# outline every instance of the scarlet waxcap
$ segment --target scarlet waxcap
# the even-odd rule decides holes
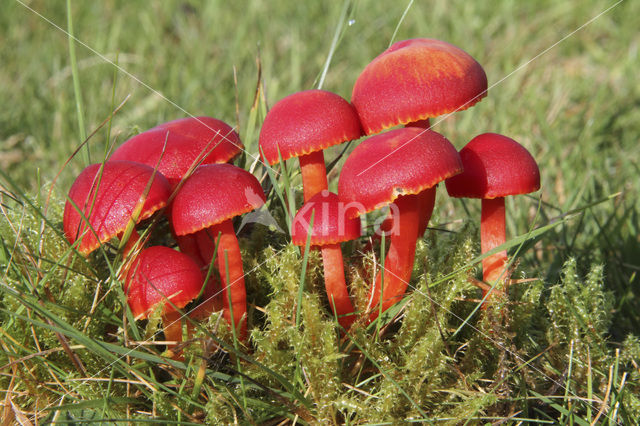
[[[124,285],[128,303],[133,315],[137,319],[145,318],[153,311],[162,306],[162,314],[175,311],[174,306],[181,309],[198,296],[203,284],[203,277],[199,267],[188,255],[163,246],[154,246],[143,250],[135,259],[128,271]]]
[[[347,211],[348,205],[342,202],[337,194],[324,190],[308,200],[297,213],[292,224],[292,243],[301,247],[306,244],[311,218],[313,213],[313,226],[311,230],[310,245],[319,246],[334,244],[359,238],[361,234],[361,223],[359,217],[349,218]]]
[[[367,65],[358,78],[354,86],[351,100],[357,111],[366,134],[373,134],[400,124],[405,124],[469,108],[486,96],[487,86],[487,77],[482,67],[474,58],[454,45],[438,40],[421,38],[396,42]]]
[[[166,129],[173,133],[192,138],[199,142],[203,146],[208,146],[207,151],[211,151],[206,160],[203,164],[227,162],[240,153],[243,149],[243,145],[237,132],[229,125],[223,121],[212,117],[201,116],[199,117],[188,117],[174,120],[158,125],[154,129],[159,128]]]
[[[459,153],[464,167],[464,172],[446,181],[447,190],[450,196],[455,197],[478,198],[490,199],[494,198],[528,193],[536,191],[540,188],[540,177],[538,165],[530,153],[522,145],[510,138],[496,133],[487,133],[474,137]]]
[[[266,116],[260,132],[259,143],[263,158],[271,165],[279,162],[278,149],[283,160],[308,154],[351,140],[361,138],[362,131],[358,117],[353,106],[340,96],[331,92],[320,90],[308,90],[289,95],[276,103],[270,110]]]
[[[174,187],[198,160],[200,164],[223,163],[227,162],[237,155],[243,147],[239,137],[235,131],[223,121],[208,117],[189,117],[162,124],[131,138],[122,144],[111,156],[109,160],[122,160],[135,161],[155,167],[167,177]]]
[[[266,198],[258,180],[250,173],[240,168],[230,164],[211,164],[199,166],[195,171],[183,184],[173,200],[171,210],[171,218],[174,231],[180,236],[196,232],[258,208],[266,202]]]
[[[346,202],[360,203],[362,207],[359,214],[371,211],[391,203],[399,196],[419,193],[462,171],[462,164],[455,148],[445,137],[431,130],[409,127],[393,130],[373,136],[358,145],[345,161],[338,183],[338,192],[340,199]]]
[[[64,211],[63,222],[64,233],[69,242],[73,244],[79,238],[83,238],[77,248],[79,252],[86,255],[99,247],[103,243],[124,232],[132,217],[138,221],[144,220],[166,205],[170,192],[169,183],[163,175],[147,165],[126,161],[111,161],[105,163],[101,174],[100,169],[101,164],[93,164],[84,169],[76,179],[70,189]]]

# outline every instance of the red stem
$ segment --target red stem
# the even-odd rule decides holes
[[[325,283],[326,293],[332,308],[332,312],[337,316],[339,324],[347,331],[355,319],[354,309],[350,299],[346,284],[344,270],[343,258],[340,243],[326,245],[321,247],[321,251],[323,260]]]
[[[425,232],[431,217],[434,207],[435,203],[436,191],[436,186],[425,190],[418,194],[417,193],[418,198],[420,213],[419,220],[418,235],[417,233],[419,239]]]
[[[206,265],[204,261],[200,255],[200,251],[197,240],[197,236],[196,232],[191,234],[187,234],[182,236],[174,235],[179,247],[181,252],[189,256],[197,263],[200,268],[202,268]]]
[[[383,285],[382,298],[382,312],[400,300],[405,292],[412,273],[414,261],[420,210],[418,206],[418,195],[405,195],[397,198],[395,202],[398,209],[398,219],[396,232],[392,234],[389,249],[385,259],[384,281],[382,283],[382,275],[378,272],[375,283],[371,291],[371,296],[368,308],[371,312],[369,318],[371,322],[378,316],[380,308],[380,290]]]
[[[240,249],[231,219],[212,226],[207,229],[208,238],[212,241],[209,251],[203,249],[201,244],[201,255],[210,262],[213,257],[213,248],[219,237],[216,259],[222,284],[222,296],[223,314],[226,320],[231,324],[231,310],[233,310],[233,318],[237,335],[240,340],[246,340],[246,294],[242,259]],[[227,283],[227,272],[225,268],[225,251],[227,255],[229,279]]]
[[[435,203],[436,187],[434,186],[423,191],[417,194],[420,214],[419,218],[418,237],[419,239],[425,232],[431,217]],[[377,233],[372,237],[376,240],[380,240],[380,235],[384,234],[388,236],[393,232],[394,224],[395,219],[391,211],[390,211],[378,228]]]
[[[327,189],[328,185],[325,165],[323,151],[319,150],[299,157],[303,184],[304,202],[308,201],[312,197],[323,190]]]
[[[504,197],[500,197],[493,199],[482,199],[481,226],[481,250],[483,254],[505,243],[506,239],[505,218],[505,208]],[[483,279],[486,283],[491,284],[500,278],[504,271],[504,268],[507,262],[507,251],[501,251],[483,259]]]

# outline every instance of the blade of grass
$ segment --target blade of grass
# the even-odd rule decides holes
[[[80,136],[80,140],[85,141],[87,136],[84,120],[84,108],[82,99],[82,95],[79,77],[79,72],[76,58],[75,45],[75,41],[71,5],[71,0],[67,0],[66,4],[67,14],[67,25],[69,52],[69,56],[71,64],[71,68],[75,97],[77,121]],[[90,151],[87,144],[83,153],[83,161],[85,166],[91,164]]]

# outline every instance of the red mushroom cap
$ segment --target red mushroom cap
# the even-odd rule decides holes
[[[243,146],[237,133],[227,124],[220,120],[209,117],[190,117],[164,123],[129,139],[114,151],[109,160],[125,160],[143,163],[155,167],[166,176],[174,187],[196,161],[201,160],[201,164],[226,163],[242,151]]]
[[[197,264],[187,255],[167,247],[159,246],[153,246],[142,251],[135,259],[127,275],[125,282],[125,291],[128,303],[133,315],[137,319],[145,318],[159,306],[163,306],[163,314],[174,311],[172,304],[181,309],[198,296],[203,284],[203,276]]]
[[[446,185],[449,195],[453,197],[482,198],[489,199],[511,195],[523,194],[537,191],[540,187],[540,177],[538,165],[535,160],[527,150],[515,140],[499,134],[491,133],[486,133],[475,137],[459,152],[464,168],[464,172],[446,181]]]
[[[487,77],[479,63],[467,53],[457,47],[445,42],[433,39],[417,38],[395,43],[366,66],[354,85],[352,96],[352,102],[358,112],[365,134],[373,134],[399,124],[405,124],[469,108],[485,96],[487,89]]]
[[[431,130],[408,127],[393,130],[371,137],[358,145],[347,159],[342,169],[338,184],[340,199],[346,202],[360,203],[362,209],[359,214],[377,209],[393,202],[398,196],[418,193],[435,186],[438,182],[462,172],[462,164],[455,148],[445,137]]]
[[[352,105],[338,95],[324,90],[309,90],[292,94],[278,101],[270,110],[265,119],[260,133],[259,144],[265,160],[272,164],[279,163],[278,149],[283,160],[322,150],[333,145],[360,138],[362,131],[358,117]]]
[[[311,246],[319,246],[338,243],[359,238],[361,234],[361,223],[359,218],[348,218],[345,204],[338,198],[337,194],[325,190],[317,194],[307,201],[295,216],[292,226],[292,243],[301,246],[306,244],[312,213],[314,221],[310,240]]]
[[[199,166],[195,171],[183,184],[173,200],[171,211],[172,224],[177,235],[186,235],[206,228],[255,209],[264,204],[266,200],[263,190],[258,181],[252,174],[240,168],[230,164],[210,164]]]
[[[66,202],[63,219],[64,234],[72,245],[82,235],[82,240],[78,247],[78,251],[86,255],[114,237],[124,232],[132,217],[137,214],[137,221],[143,220],[166,205],[170,192],[169,183],[163,175],[147,165],[126,161],[113,161],[105,163],[100,176],[100,164],[92,164],[83,170],[70,188],[68,196],[70,201]],[[87,221],[91,228],[87,229]],[[96,232],[97,239],[91,229]],[[83,211],[81,215],[77,209]],[[147,187],[152,180],[151,186]]]

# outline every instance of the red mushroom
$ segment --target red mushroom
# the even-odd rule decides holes
[[[359,76],[353,88],[352,102],[357,111],[366,134],[370,135],[399,124],[408,124],[471,107],[486,95],[487,87],[487,77],[479,63],[464,51],[455,46],[439,40],[419,38],[396,42],[372,61]]]
[[[321,248],[324,269],[325,287],[328,299],[334,313],[343,328],[348,329],[355,319],[354,309],[350,299],[345,279],[343,259],[340,243],[358,238],[361,233],[361,226],[359,217],[347,218],[345,205],[341,202],[336,194],[324,190],[307,201],[295,216],[292,227],[292,241],[295,245],[304,246],[309,235],[309,229],[313,215],[313,227],[311,228],[310,245]]]
[[[136,223],[149,217],[158,210],[165,207],[170,193],[169,185],[165,177],[147,165],[125,161],[111,161],[103,164],[93,164],[84,169],[76,179],[70,189],[64,211],[63,222],[64,233],[69,242],[73,244],[79,240],[77,248],[80,253],[87,255],[104,243],[117,236],[121,237],[132,220]],[[125,248],[125,257],[129,250],[137,240],[137,233],[133,232]]]
[[[292,94],[278,101],[266,115],[260,134],[259,142],[262,158],[270,164],[279,163],[279,152],[283,160],[298,156],[301,169],[305,202],[318,193],[327,188],[327,178],[323,150],[329,147],[351,140],[360,138],[362,132],[356,112],[350,104],[337,94],[321,90],[309,90]]]
[[[242,151],[243,146],[237,133],[227,124],[220,120],[209,117],[190,117],[164,123],[129,139],[116,149],[111,156],[109,160],[125,160],[138,162],[155,167],[166,176],[174,189],[190,169],[198,164],[226,163]]]
[[[384,311],[398,301],[405,292],[413,269],[416,241],[418,237],[419,200],[421,192],[431,190],[438,182],[462,172],[462,167],[458,153],[448,140],[436,132],[410,127],[385,132],[367,139],[354,149],[344,164],[338,185],[340,199],[347,203],[361,204],[361,214],[393,203],[397,208],[397,227],[392,235],[388,252],[385,261],[385,271],[377,276],[371,291],[369,306],[371,320],[376,318],[380,309]],[[381,293],[382,283],[384,288]]]
[[[125,280],[124,288],[128,304],[135,319],[143,319],[156,310],[161,310],[164,334],[167,341],[180,343],[182,340],[181,313],[176,309],[181,309],[198,296],[203,284],[203,277],[199,266],[187,255],[167,247],[159,246],[153,246],[142,251],[132,263]],[[169,343],[168,348],[174,347],[176,343]]]
[[[260,207],[266,200],[259,182],[252,174],[238,167],[228,164],[211,164],[201,166],[186,180],[174,198],[171,209],[171,218],[174,231],[178,237],[206,230],[198,236],[200,252],[208,263],[216,256],[223,289],[222,297],[225,317],[243,341],[246,337],[246,295],[244,283],[244,276],[241,253],[232,222],[233,218]],[[212,251],[218,241],[217,254]]]
[[[396,42],[367,65],[358,78],[354,86],[351,100],[358,113],[365,133],[369,135],[400,124],[426,129],[430,128],[429,119],[438,116],[469,108],[487,95],[487,80],[485,72],[477,61],[467,53],[455,46],[439,40],[418,38]],[[431,216],[435,199],[435,190],[419,195],[420,211],[419,235],[423,235]],[[381,227],[381,231],[391,226],[389,217]]]
[[[447,180],[446,185],[449,195],[455,197],[482,198],[481,227],[481,253],[486,253],[506,242],[504,197],[510,195],[524,194],[536,191],[540,188],[540,176],[536,161],[524,147],[512,139],[495,133],[487,133],[475,137],[459,152],[465,172]],[[507,251],[501,251],[483,259],[483,280],[488,283],[494,283],[503,273],[507,258]]]

